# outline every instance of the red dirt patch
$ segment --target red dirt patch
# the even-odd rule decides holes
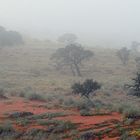
[[[47,112],[57,112],[61,110],[62,112],[61,108],[60,110],[56,109],[50,109],[52,110],[42,107],[38,107],[43,105],[47,103],[43,102],[37,101],[28,101],[21,98],[12,98],[6,101],[0,101],[0,117],[4,117],[4,114],[17,111],[24,112],[24,111],[28,112],[32,112],[34,114],[41,114]]]
[[[121,115],[118,113],[112,113],[109,115],[105,115],[97,116],[99,115],[93,116],[80,116],[79,111],[72,109],[65,110],[61,108],[59,109],[48,109],[45,107],[47,104],[46,102],[34,101],[29,101],[22,98],[11,98],[11,99],[4,101],[0,101],[0,121],[1,123],[7,120],[7,118],[6,114],[18,111],[19,112],[31,112],[36,115],[42,114],[44,113],[48,113],[65,112],[69,113],[69,114],[63,117],[55,117],[55,120],[65,121],[69,121],[73,123],[78,125],[78,128],[77,128],[80,132],[80,133],[84,132],[88,130],[92,130],[94,132],[101,132],[105,130],[113,128],[114,130],[114,126],[118,123],[123,121],[122,115]],[[34,128],[38,129],[47,130],[48,127],[47,126],[39,125],[37,122],[36,124],[36,120],[31,121],[30,123],[24,126],[25,125],[20,125],[13,121],[13,125],[15,129],[15,130],[23,132]],[[104,140],[117,140],[119,139],[118,136],[111,138],[105,133],[102,138]],[[71,140],[71,138],[65,138],[63,139],[67,139]],[[46,122],[47,120],[46,118],[46,120],[44,119]]]
[[[86,116],[75,115],[71,115],[64,117],[60,117],[56,119],[60,120],[64,120],[69,121],[69,120],[75,123],[80,124],[81,124],[81,127],[79,128],[80,130],[84,129],[84,128],[89,126],[90,127],[92,125],[98,124],[108,120],[115,120],[122,121],[122,116],[120,114],[116,113],[112,113],[111,115],[94,116],[88,116],[84,117]]]

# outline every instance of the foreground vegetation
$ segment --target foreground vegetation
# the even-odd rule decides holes
[[[71,71],[67,66],[56,70],[54,64],[50,59],[52,55],[56,52],[57,48],[40,46],[40,47],[2,48],[0,54],[0,100],[1,98],[0,104],[7,112],[0,112],[0,116],[5,120],[2,123],[0,119],[0,139],[23,139],[36,140],[40,139],[42,140],[46,139],[55,140],[57,139],[88,140],[92,138],[99,139],[103,139],[107,137],[108,140],[112,138],[119,138],[120,140],[131,139],[139,139],[140,130],[140,123],[139,125],[140,114],[139,105],[140,107],[139,88],[139,72],[137,75],[138,68],[138,64],[135,60],[135,56],[129,53],[129,57],[123,65],[120,58],[117,54],[118,50],[113,49],[109,49],[89,48],[90,52],[94,52],[94,56],[89,59],[88,61],[83,59],[84,64],[77,64],[80,70],[80,74],[76,73],[79,77],[73,77]],[[95,120],[101,117],[103,117],[97,123]],[[11,114],[7,114],[9,110]],[[87,121],[92,120],[92,123]],[[18,108],[14,107],[18,105]]]

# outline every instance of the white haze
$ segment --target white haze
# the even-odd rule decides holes
[[[44,39],[46,38],[54,40],[59,36],[64,33],[68,32],[69,33],[75,33],[79,37],[79,41],[92,45],[108,45],[121,46],[129,44],[132,40],[140,41],[140,0],[0,0],[0,24],[8,29],[20,31],[21,33],[35,37]]]

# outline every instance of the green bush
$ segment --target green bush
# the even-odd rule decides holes
[[[57,117],[62,117],[67,115],[63,112],[55,112],[53,113],[45,113],[36,115],[32,115],[32,116],[28,118],[31,120],[43,119],[47,119],[45,118],[51,119]]]
[[[41,101],[45,101],[45,99],[43,95],[35,93],[31,93],[33,94],[30,94],[26,97],[30,100],[34,100]]]
[[[140,112],[139,107],[135,105],[128,102],[126,102],[118,104],[113,107],[115,109],[113,110],[123,114],[125,117],[130,118],[134,118],[140,116]]]
[[[69,106],[72,107],[75,103],[75,101],[71,98],[66,99],[64,100],[64,104],[65,106]]]
[[[123,113],[125,116],[125,117],[130,118],[135,118],[140,117],[140,109],[139,108],[135,108],[129,107],[131,108],[126,108]]]
[[[80,96],[84,96],[88,98],[90,97],[88,96],[92,93],[96,93],[94,92],[102,87],[101,86],[98,82],[92,80],[92,79],[89,79],[85,80],[81,85],[80,81],[79,83],[74,83],[71,88],[72,88],[73,92],[73,93],[78,94],[82,95]]]
[[[57,133],[61,132],[65,132],[67,130],[75,129],[76,128],[75,124],[69,121],[65,121],[67,122],[60,123],[59,125],[55,126],[54,131],[53,132]]]
[[[140,73],[137,73],[135,78],[131,79],[133,80],[133,84],[131,85],[127,85],[125,86],[129,88],[129,94],[130,94],[134,96],[140,97]]]
[[[5,96],[5,92],[3,88],[0,88],[0,97],[4,97]]]
[[[94,108],[94,104],[91,100],[84,98],[83,98],[79,99],[79,100],[75,102],[74,106],[78,109],[80,110],[84,109],[88,110],[92,108],[93,106]]]
[[[90,111],[90,110],[89,110],[84,109],[80,110],[80,115],[83,116],[92,116],[93,115]]]

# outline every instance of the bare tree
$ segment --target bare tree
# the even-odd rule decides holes
[[[57,49],[57,51],[52,55],[51,59],[55,60],[55,64],[56,62],[58,66],[59,65],[62,69],[64,66],[68,66],[71,69],[73,76],[77,76],[75,75],[81,76],[80,66],[83,60],[85,60],[91,57],[92,55],[93,57],[93,52],[89,51],[90,50],[86,50],[79,44],[70,44],[65,47],[66,48],[61,48]]]
[[[130,54],[130,50],[129,50],[125,47],[121,48],[119,51],[118,49],[117,55],[120,59],[124,65],[126,65],[129,59]]]
[[[67,34],[64,34],[58,38],[58,41],[63,43],[68,44],[75,43],[77,39],[77,36],[75,34],[69,33],[65,33]]]
[[[138,52],[138,49],[140,45],[140,43],[136,41],[133,41],[131,44],[131,48],[134,52]]]

